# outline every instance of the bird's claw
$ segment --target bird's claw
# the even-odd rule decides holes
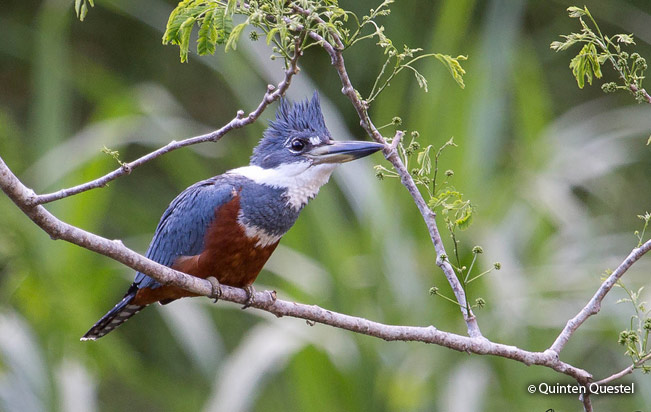
[[[217,303],[222,294],[221,286],[219,282],[216,278],[211,276],[206,279],[211,283],[212,289],[212,291],[210,297],[214,299],[214,303]]]
[[[246,292],[247,296],[247,299],[241,309],[245,309],[249,307],[255,302],[255,298],[254,296],[256,292],[255,291],[254,286],[250,285],[243,288]]]

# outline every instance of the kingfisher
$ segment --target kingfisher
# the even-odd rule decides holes
[[[329,179],[337,165],[370,155],[384,148],[383,144],[360,141],[335,141],[326,127],[318,95],[315,91],[313,98],[294,103],[282,98],[274,119],[269,125],[252,154],[249,165],[231,170],[188,187],[172,201],[161,217],[145,257],[171,268],[201,278],[214,278],[221,284],[246,289],[249,305],[254,295],[253,283],[283,236],[295,223],[301,211]],[[84,335],[80,340],[94,340],[103,337],[147,306],[156,302],[167,304],[177,299],[197,295],[172,285],[163,285],[141,272],[137,272],[134,281],[123,298]]]

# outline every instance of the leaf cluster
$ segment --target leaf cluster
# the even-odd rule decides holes
[[[346,31],[342,28],[350,13],[338,7],[336,0],[305,0],[299,1],[267,0],[238,1],[234,0],[182,0],[170,15],[162,43],[179,45],[181,61],[186,63],[190,47],[190,41],[194,28],[197,27],[197,55],[213,54],[218,46],[224,45],[225,51],[236,50],[238,41],[246,28],[251,30],[250,39],[254,41],[264,35],[269,46],[273,43],[273,59],[279,57],[289,60],[293,54],[299,34],[308,31],[314,31],[329,41],[333,39],[333,33],[342,35]],[[305,36],[301,36],[301,49],[316,45],[315,41]],[[234,19],[244,19],[241,23],[234,25]]]
[[[397,148],[405,166],[409,171],[411,160],[415,155],[415,167],[411,169],[410,173],[416,184],[425,189],[428,195],[428,206],[442,216],[449,230],[453,232],[457,229],[466,229],[470,225],[475,208],[469,200],[464,198],[462,193],[455,189],[450,181],[454,174],[454,170],[445,170],[443,182],[437,188],[437,179],[439,179],[439,159],[445,149],[457,146],[452,138],[436,150],[432,144],[422,148],[418,141],[419,133],[413,130],[409,144],[401,142]],[[397,173],[381,165],[375,165],[376,177],[381,180],[385,177],[399,177]],[[396,123],[395,121],[379,128],[380,129]]]
[[[339,8],[337,0],[299,0],[293,1],[265,0],[238,1],[234,0],[182,0],[170,15],[162,43],[179,45],[181,62],[187,62],[193,31],[197,28],[197,55],[213,54],[218,46],[224,45],[226,51],[237,49],[237,43],[245,28],[250,27],[250,39],[254,41],[265,35],[268,46],[273,43],[271,59],[284,58],[287,62],[293,54],[300,33],[315,32],[335,47],[346,49],[363,40],[374,39],[387,57],[366,100],[369,104],[386,88],[397,74],[406,69],[413,72],[419,86],[427,92],[427,80],[413,65],[419,60],[432,57],[444,64],[460,87],[465,87],[462,76],[466,73],[459,62],[466,60],[466,56],[454,57],[439,53],[421,54],[422,49],[405,46],[400,51],[384,33],[384,27],[376,22],[377,18],[391,14],[389,7],[394,0],[385,0],[361,19],[353,12]],[[299,45],[302,51],[319,43],[308,36],[302,36]],[[239,16],[245,20],[234,26],[234,17]]]
[[[618,342],[626,348],[625,354],[630,356],[636,368],[642,368],[645,374],[651,372],[651,367],[644,364],[651,355],[651,349],[648,345],[649,332],[651,332],[651,309],[647,309],[646,302],[640,300],[644,287],[641,287],[635,292],[626,287],[620,279],[615,285],[625,290],[628,297],[617,300],[617,303],[631,303],[635,313],[631,316],[630,323],[628,328],[620,332]],[[645,214],[636,216],[640,219],[643,220],[644,224],[641,232],[636,230],[634,233],[638,240],[637,248],[644,243],[645,234],[651,219],[651,213],[647,212]]]
[[[94,0],[75,0],[75,12],[80,21],[84,21],[89,9],[89,6],[94,8]]]
[[[483,253],[483,248],[480,246],[475,246],[472,250],[473,257],[469,267],[463,266],[459,267],[451,264],[461,282],[463,288],[467,296],[467,286],[472,282],[495,270],[501,270],[501,263],[497,262],[493,263],[492,267],[479,273],[480,274],[473,275],[473,270],[477,260],[478,255]],[[450,302],[460,306],[460,304],[455,300],[441,293],[438,287],[434,287],[430,288],[430,295],[439,296]],[[467,304],[467,309],[483,308],[486,304],[486,300],[481,297],[477,297],[472,305]],[[448,256],[442,256],[441,258],[449,261]]]
[[[618,342],[626,348],[626,355],[630,356],[636,368],[642,368],[647,374],[651,369],[644,364],[646,358],[651,355],[651,349],[648,345],[649,334],[651,331],[651,319],[649,315],[651,312],[646,306],[646,302],[641,301],[640,297],[645,287],[641,287],[635,292],[627,288],[621,281],[616,282],[616,286],[620,287],[627,293],[628,297],[618,300],[617,303],[629,303],[633,306],[635,313],[631,318],[629,328],[620,332]]]
[[[233,34],[233,15],[235,11],[235,1],[222,2],[218,1],[182,0],[170,14],[163,38],[163,44],[171,44],[178,45],[180,49],[180,57],[182,62],[187,62],[191,36],[195,26],[198,26],[197,47],[197,54],[202,55],[214,53],[217,45],[222,45],[230,41],[229,47],[235,46],[241,28]]]
[[[386,35],[384,26],[378,24],[375,20],[380,16],[386,16],[390,14],[389,6],[395,0],[385,0],[375,9],[371,9],[369,14],[364,16],[361,20],[353,13],[349,12],[357,26],[354,30],[345,30],[343,38],[344,46],[349,47],[360,41],[375,38],[378,45],[387,57],[377,77],[371,90],[365,100],[369,104],[387,87],[396,75],[405,69],[412,71],[420,88],[428,92],[428,84],[426,78],[412,65],[417,61],[426,58],[434,57],[444,64],[460,87],[464,88],[463,76],[465,72],[459,61],[467,60],[467,56],[461,56],[453,57],[445,54],[437,53],[420,54],[423,50],[419,48],[414,48],[404,45],[402,51],[394,45],[392,40]]]
[[[461,55],[454,57],[445,54],[437,53],[419,54],[423,50],[420,48],[410,48],[405,44],[401,53],[385,35],[377,44],[384,47],[384,53],[387,57],[380,71],[368,96],[365,100],[369,103],[376,99],[379,94],[387,87],[397,74],[406,69],[412,71],[419,86],[426,92],[428,92],[428,84],[427,79],[412,65],[417,61],[423,59],[433,57],[437,59],[444,64],[454,79],[461,88],[465,88],[463,77],[465,71],[461,66],[460,61],[467,60],[467,56]],[[382,34],[378,30],[377,35]]]
[[[647,64],[645,59],[635,52],[630,54],[623,49],[624,46],[636,45],[632,34],[616,34],[612,36],[604,35],[587,8],[573,7],[567,9],[571,18],[577,18],[582,28],[580,32],[560,36],[565,40],[552,42],[550,48],[556,51],[564,51],[576,44],[584,44],[577,55],[571,59],[569,66],[577,82],[579,88],[583,88],[586,81],[591,85],[594,78],[599,78],[603,76],[601,68],[606,62],[610,62],[612,66],[619,75],[619,82],[610,82],[602,85],[603,92],[613,92],[617,90],[628,90],[632,92],[638,102],[647,101],[647,95],[642,85]],[[586,18],[590,24],[586,23]]]
[[[112,150],[105,146],[102,147],[101,152],[111,157],[121,166],[125,164],[124,162],[120,160],[120,155],[119,151],[115,150]]]
[[[397,149],[407,170],[415,157],[415,166],[409,171],[415,183],[426,191],[428,195],[428,206],[442,218],[453,242],[453,250],[455,263],[450,262],[447,256],[443,256],[453,267],[464,289],[467,293],[467,285],[474,281],[495,270],[501,270],[501,263],[495,262],[492,267],[478,274],[473,272],[479,254],[483,254],[483,249],[480,245],[472,248],[473,257],[469,266],[462,265],[460,255],[460,242],[457,236],[457,229],[464,230],[470,226],[476,207],[459,191],[450,183],[455,171],[448,169],[443,174],[443,181],[439,183],[439,161],[442,154],[446,149],[457,146],[452,137],[437,149],[431,144],[423,148],[418,140],[420,134],[416,131],[411,131],[409,143],[400,142]],[[381,165],[375,165],[376,178],[382,180],[386,177],[393,178],[400,178],[397,173]],[[455,300],[444,295],[434,286],[429,292],[451,302],[458,304]],[[470,308],[482,308],[486,302],[480,296]],[[392,122],[380,127],[380,129],[393,125],[397,126],[401,124],[401,118],[395,117]]]

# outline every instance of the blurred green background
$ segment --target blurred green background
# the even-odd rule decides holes
[[[651,147],[644,145],[651,131],[651,110],[626,94],[604,95],[597,85],[579,91],[568,67],[572,53],[552,53],[549,43],[579,26],[564,10],[574,4],[562,1],[472,0],[423,1],[402,0],[382,22],[395,43],[453,55],[468,54],[465,90],[459,89],[440,62],[424,59],[417,66],[430,81],[430,93],[424,93],[409,74],[401,73],[370,110],[378,126],[400,115],[405,129],[420,131],[421,144],[440,146],[453,135],[460,147],[445,151],[440,168],[456,171],[452,183],[478,206],[473,226],[460,234],[464,259],[475,244],[483,246],[482,269],[500,261],[503,268],[470,285],[470,298],[483,297],[488,305],[476,313],[487,338],[535,351],[547,349],[565,323],[594,294],[604,270],[616,267],[638,241],[632,234],[643,225],[635,216],[651,209]],[[473,356],[430,345],[384,341],[302,321],[196,298],[148,309],[99,342],[79,342],[79,337],[123,295],[134,273],[113,261],[64,242],[53,242],[5,198],[0,198],[0,411],[422,411],[581,410],[575,396],[529,395],[528,383],[570,381],[551,371],[495,357]],[[283,76],[263,42],[241,41],[237,51],[179,63],[178,48],[161,45],[161,35],[174,2],[159,0],[98,0],[83,24],[75,19],[72,0],[2,0],[0,12],[0,155],[26,184],[42,194],[104,175],[118,165],[100,149],[115,149],[128,161],[169,142],[212,130],[230,120],[237,109],[251,110],[260,100],[266,83],[276,83]],[[466,328],[456,307],[427,293],[431,285],[452,294],[437,266],[427,232],[411,199],[397,180],[374,178],[373,162],[387,164],[379,155],[340,168],[284,239],[256,283],[257,290],[276,289],[280,297],[392,324],[430,325],[463,334]],[[171,199],[189,184],[245,164],[275,106],[256,124],[231,133],[220,142],[182,149],[160,158],[103,188],[46,206],[61,219],[144,252],[160,216]],[[602,378],[629,365],[630,360],[617,343],[618,332],[628,327],[633,308],[615,302],[626,294],[617,288],[606,299],[601,313],[584,324],[564,351],[561,358]],[[306,54],[288,96],[297,100],[320,90],[330,131],[337,138],[363,138],[363,132],[325,53],[313,47]],[[651,61],[651,4],[646,0],[602,0],[586,2],[606,33],[635,33],[640,53]],[[355,87],[367,93],[384,58],[371,41],[345,52],[346,62]],[[594,398],[596,410],[647,410],[651,402],[651,379],[638,371],[625,381],[636,381],[635,395]],[[651,261],[647,256],[628,272],[624,281],[632,290],[648,283]],[[341,6],[363,14],[380,1],[341,1]],[[606,81],[616,80],[606,69]]]

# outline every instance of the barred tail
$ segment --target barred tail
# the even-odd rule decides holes
[[[91,328],[81,339],[82,341],[89,340],[95,340],[100,338],[107,334],[136,314],[145,307],[131,304],[138,290],[138,289],[134,284],[121,301],[117,304],[97,322]]]

